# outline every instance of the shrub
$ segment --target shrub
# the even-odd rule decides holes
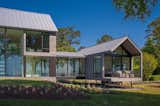
[[[144,52],[143,55],[143,79],[145,80],[149,80],[149,79],[153,72],[157,67],[158,63],[157,59],[154,57],[154,55]]]
[[[158,75],[150,75],[152,76],[148,79],[151,81],[160,81],[160,74]]]
[[[88,95],[84,94],[84,92],[79,90],[79,89],[65,87],[65,86],[57,84],[55,84],[51,87],[44,87],[36,86],[32,87],[16,86],[12,85],[6,86],[1,86],[0,84],[0,98],[22,98],[20,99],[27,98],[44,99],[83,99],[88,98]]]

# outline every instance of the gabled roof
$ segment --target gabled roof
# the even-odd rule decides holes
[[[82,54],[77,52],[56,52],[56,57],[63,57],[76,58],[83,58],[86,57]]]
[[[137,47],[136,46],[127,36],[117,39],[113,40],[103,43],[93,46],[80,50],[78,53],[81,53],[85,55],[89,55],[103,52],[112,52],[118,48],[120,46],[124,46],[128,52],[132,55],[140,55],[141,53],[140,49]]]
[[[126,36],[124,37],[110,41],[103,43],[93,46],[83,49],[78,52],[58,52],[56,53],[56,57],[61,57],[76,58],[83,58],[88,55],[96,54],[97,53],[108,52],[112,52],[116,50],[119,46],[123,46],[131,55],[136,56],[140,55],[141,53],[140,49],[136,47],[136,45]]]
[[[4,8],[0,8],[0,27],[2,27],[16,28],[25,29],[33,30],[48,31],[53,32],[57,31],[57,29],[55,25],[50,16],[51,15],[45,14],[43,14],[31,12],[22,11],[13,9]]]

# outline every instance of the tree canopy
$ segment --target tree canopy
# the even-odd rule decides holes
[[[59,30],[57,34],[57,41],[56,39],[57,43],[57,51],[64,51],[71,52],[75,52],[76,50],[74,46],[75,45],[79,45],[80,43],[80,39],[79,41],[80,35],[80,31],[75,29],[72,27],[63,27],[65,28],[61,28],[57,29]]]
[[[112,36],[111,36],[107,34],[103,35],[99,40],[98,38],[96,43],[98,44],[109,41],[113,39]]]
[[[113,0],[113,2],[116,8],[124,12],[125,14],[125,16],[123,17],[127,18],[131,17],[135,17],[139,19],[143,19],[149,16],[150,16],[151,12],[153,7],[157,4],[158,0]]]
[[[145,45],[143,49],[143,51],[150,53],[154,55],[155,55],[156,58],[160,59],[160,18],[157,18],[157,19],[153,21],[148,25],[148,29],[146,30],[148,34]],[[159,63],[159,68],[160,66],[160,61]]]

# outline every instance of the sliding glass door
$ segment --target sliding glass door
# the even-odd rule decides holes
[[[26,77],[34,77],[45,76],[43,77],[48,76],[49,76],[49,58],[45,57],[28,57],[27,55],[26,60]]]
[[[56,71],[56,75],[59,76],[69,76],[67,77],[74,76],[80,76],[78,75],[82,74],[80,67],[80,59],[76,58],[69,58],[71,59],[65,58],[57,58]]]

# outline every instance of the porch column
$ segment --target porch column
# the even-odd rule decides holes
[[[49,76],[51,77],[55,77],[56,75],[56,58],[54,57],[49,57]]]
[[[24,31],[22,38],[21,37],[22,43],[22,47],[21,45],[22,51],[21,50],[23,57],[23,64],[22,77],[26,77],[26,56],[24,55],[26,51],[26,33]]]
[[[102,53],[101,57],[102,55],[102,60],[101,58],[102,62],[102,80],[105,76],[105,68],[104,57],[104,53]]]
[[[140,76],[143,81],[143,54],[141,52],[140,57]]]
[[[23,68],[22,77],[26,77],[26,56],[23,56]]]
[[[133,56],[131,56],[130,59],[130,68],[132,72],[133,70]]]

